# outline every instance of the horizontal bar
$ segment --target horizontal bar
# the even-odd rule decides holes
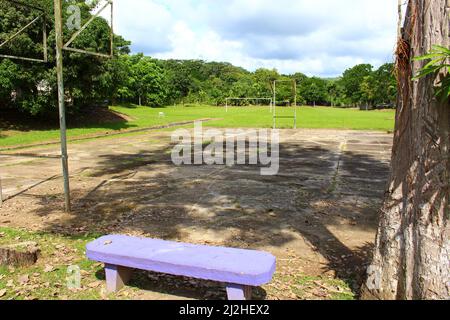
[[[114,57],[110,54],[105,54],[88,51],[84,50],[67,47],[63,47],[64,50],[69,51],[75,52],[78,53],[91,55],[106,58],[111,58]]]
[[[272,100],[272,98],[226,98],[226,100]]]
[[[0,58],[4,58],[20,60],[30,61],[35,62],[39,62],[46,63],[47,61],[41,59],[37,59],[31,58],[22,57],[7,55],[0,54]]]
[[[279,119],[294,119],[297,117],[293,116],[274,116],[274,118]]]

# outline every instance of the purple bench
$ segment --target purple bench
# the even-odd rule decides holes
[[[105,264],[106,279],[108,292],[116,292],[122,288],[130,278],[132,269],[137,269],[174,275],[221,282],[225,283],[229,300],[250,300],[253,287],[261,286],[270,282],[275,271],[276,265],[276,260],[274,256],[266,252],[189,244],[145,238],[139,238],[120,235],[111,235],[102,237],[88,244],[86,252],[87,256],[90,260],[101,262]]]

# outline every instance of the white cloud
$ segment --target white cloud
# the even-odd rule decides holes
[[[377,66],[392,59],[396,33],[396,9],[397,1],[389,0],[256,0],[115,0],[116,31],[133,42],[133,52],[143,52],[154,57],[185,59],[202,59],[210,61],[226,61],[251,70],[261,67],[276,68],[285,73],[301,71],[310,75],[332,76],[337,75],[357,63],[371,63]]]

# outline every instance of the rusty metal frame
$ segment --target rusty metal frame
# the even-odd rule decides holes
[[[43,37],[42,41],[43,45],[43,59],[32,58],[9,55],[0,54],[0,58],[6,58],[11,59],[28,61],[35,62],[39,62],[48,63],[48,47],[47,40],[46,17],[45,10],[39,7],[27,4],[21,1],[13,0],[2,0],[4,1],[12,3],[16,5],[39,11],[42,12],[38,16],[2,43],[0,44],[0,48],[9,43],[42,18],[42,29]]]
[[[70,51],[78,53],[91,55],[106,58],[112,58],[114,53],[114,32],[113,28],[114,22],[114,6],[112,0],[106,0],[106,4],[97,11],[95,15],[92,15],[90,19],[78,30],[72,35],[69,41],[63,45],[63,50]],[[110,38],[110,53],[108,54],[94,52],[70,47],[70,46],[83,31],[105,10],[109,5],[111,9],[111,15]]]

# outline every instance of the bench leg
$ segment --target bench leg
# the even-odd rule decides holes
[[[113,293],[117,292],[124,287],[130,278],[132,273],[132,269],[124,267],[113,265],[105,264],[106,283],[107,287],[107,293]]]
[[[252,289],[254,289],[250,286],[247,286],[235,284],[227,284],[226,288],[227,292],[228,300],[236,301],[243,300],[251,300],[252,298]]]

